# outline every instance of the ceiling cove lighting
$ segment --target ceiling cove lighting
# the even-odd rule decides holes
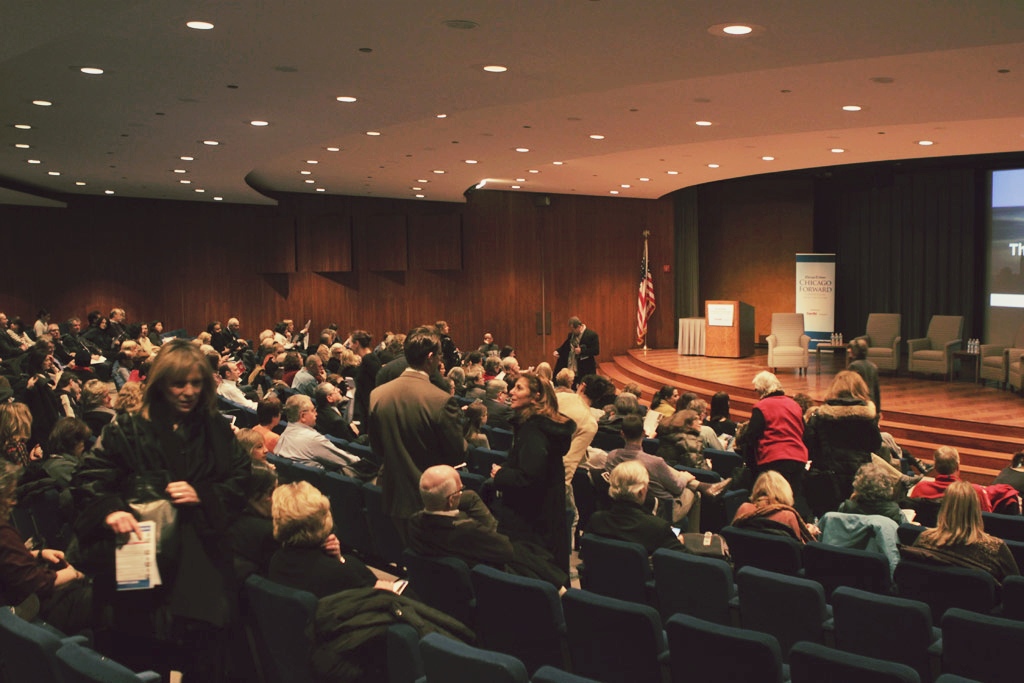
[[[186,22],[186,27],[196,30],[210,30],[214,28],[214,24],[209,22],[203,21],[198,21],[194,20]]]

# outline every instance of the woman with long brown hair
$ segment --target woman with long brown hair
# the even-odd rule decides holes
[[[246,503],[246,485],[250,472],[250,457],[239,446],[227,422],[217,413],[215,384],[211,367],[199,349],[185,340],[171,340],[162,347],[152,365],[139,413],[120,415],[104,428],[92,455],[85,460],[73,483],[82,512],[75,526],[84,545],[90,545],[97,575],[97,591],[103,591],[114,612],[113,647],[119,660],[137,668],[177,669],[189,680],[222,680],[224,673],[225,640],[235,594],[232,559],[225,532]],[[138,504],[172,505],[176,520],[173,537],[162,537],[157,560],[163,585],[145,590],[115,592],[113,541],[140,534]],[[138,662],[138,654],[149,654],[149,660]]]
[[[1016,575],[1020,573],[1013,555],[1003,540],[985,533],[981,507],[978,494],[969,482],[957,481],[947,487],[938,514],[936,527],[925,531],[920,534],[912,547],[902,549],[900,553],[908,559],[925,559],[941,563],[985,570],[1000,582],[1008,575]]]
[[[505,465],[491,468],[495,487],[501,496],[496,512],[499,520],[499,530],[514,540],[534,541],[553,554],[558,567],[568,572],[570,551],[569,534],[566,520],[565,477],[562,457],[567,453],[576,427],[573,421],[559,413],[557,400],[552,385],[532,373],[522,373],[510,393],[513,412],[514,440]]]

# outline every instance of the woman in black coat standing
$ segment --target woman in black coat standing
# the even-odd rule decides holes
[[[550,383],[531,373],[523,373],[511,391],[511,406],[514,411],[514,440],[505,465],[492,467],[495,488],[501,494],[499,509],[495,511],[499,521],[499,531],[513,540],[533,541],[552,553],[556,566],[569,573],[570,546],[566,510],[565,480],[563,458],[568,451],[576,427],[573,421],[559,413],[553,388]]]
[[[105,427],[92,455],[86,459],[73,482],[81,513],[75,526],[84,547],[89,547],[98,574],[96,587],[113,607],[114,624],[109,645],[114,657],[135,669],[181,670],[186,680],[218,681],[224,679],[227,629],[234,612],[233,566],[227,530],[246,504],[246,485],[251,471],[250,458],[237,442],[227,422],[217,413],[215,384],[210,365],[198,348],[184,339],[165,343],[152,365],[140,413],[121,415]],[[115,591],[113,545],[140,533],[139,519],[131,504],[172,505],[176,515],[175,533],[163,535],[157,559],[162,585],[144,590]]]

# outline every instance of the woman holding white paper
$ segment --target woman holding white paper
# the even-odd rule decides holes
[[[162,585],[148,590],[117,592],[109,544],[99,544],[89,559],[97,561],[98,587],[114,606],[114,657],[130,666],[134,655],[138,668],[173,668],[200,681],[223,679],[226,627],[233,616],[235,588],[226,530],[245,506],[245,485],[250,473],[250,459],[237,442],[227,422],[217,413],[215,384],[210,365],[196,347],[186,341],[173,340],[162,347],[151,368],[141,411],[135,415],[122,415],[104,429],[99,442],[75,479],[76,494],[83,510],[76,526],[83,540],[116,539],[121,542],[139,531],[139,517],[160,511],[174,522],[162,522],[158,564]],[[153,662],[157,652],[164,656]]]

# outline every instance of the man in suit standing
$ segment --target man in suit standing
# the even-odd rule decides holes
[[[575,316],[569,319],[569,333],[565,341],[554,353],[556,360],[555,373],[564,368],[569,368],[575,372],[576,380],[575,387],[584,376],[596,374],[597,368],[596,358],[599,353],[599,338],[596,332],[588,328],[579,318]]]
[[[399,377],[373,390],[370,396],[368,433],[372,450],[383,458],[383,468],[380,480],[386,514],[391,516],[401,537],[406,540],[408,519],[423,506],[419,494],[419,481],[423,471],[437,464],[456,465],[465,459],[466,445],[460,422],[461,412],[455,398],[430,383],[429,375],[437,369],[441,358],[440,339],[432,328],[416,328],[407,335],[404,345],[405,357],[409,366]]]

